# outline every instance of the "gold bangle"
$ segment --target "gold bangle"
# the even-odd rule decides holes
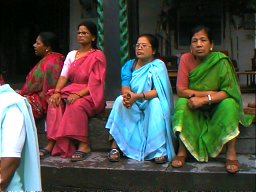
[[[73,94],[77,95],[80,99],[82,96],[80,94],[76,93]]]
[[[61,94],[61,91],[54,91],[54,94]]]

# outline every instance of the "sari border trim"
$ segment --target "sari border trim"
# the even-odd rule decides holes
[[[218,156],[222,149],[224,145],[230,141],[231,140],[237,137],[240,133],[238,126],[237,128],[234,128],[236,129],[224,138],[223,138],[222,142],[223,140],[222,144],[223,143],[221,146],[216,149],[216,151],[208,155],[212,156],[210,157],[214,157]]]
[[[222,143],[215,151],[204,158],[200,158],[198,152],[195,152],[197,151],[193,149],[192,145],[188,142],[184,136],[181,131],[182,129],[182,127],[181,126],[178,126],[174,127],[174,132],[180,132],[179,138],[180,138],[182,142],[185,146],[189,152],[197,161],[202,162],[208,162],[208,156],[213,157],[217,157],[221,151],[224,145],[231,140],[235,138],[239,135],[240,132],[238,127],[236,127],[234,131],[233,131],[224,138],[223,137]]]

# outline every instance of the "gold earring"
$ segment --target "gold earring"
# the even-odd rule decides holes
[[[210,50],[211,51],[214,49],[211,47]]]

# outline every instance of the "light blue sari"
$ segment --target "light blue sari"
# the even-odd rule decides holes
[[[168,162],[175,156],[172,142],[171,123],[173,112],[173,97],[172,90],[166,68],[165,64],[160,59],[156,59],[151,62],[136,70],[132,70],[135,60],[130,60],[126,62],[122,69],[122,86],[129,86],[133,92],[138,93],[146,92],[155,89],[159,95],[155,98],[147,100],[138,100],[128,109],[123,105],[122,100],[123,102],[122,96],[117,97],[115,101],[111,112],[107,122],[106,127],[116,142],[120,149],[127,157],[141,161],[154,159],[156,157],[167,156]]]
[[[7,111],[10,106],[16,105],[22,112],[24,116],[24,120],[26,132],[26,137],[22,153],[21,155],[20,164],[18,168],[15,172],[6,190],[7,191],[41,191],[41,184],[40,161],[39,156],[38,143],[37,132],[33,116],[31,107],[27,100],[23,97],[19,95],[12,90],[9,85],[5,84],[5,85],[0,86],[0,122],[2,126],[3,120]],[[0,149],[0,153],[2,153],[2,127],[0,127]]]

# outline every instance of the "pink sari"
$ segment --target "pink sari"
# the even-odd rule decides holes
[[[82,89],[86,87],[89,89],[89,95],[84,96],[78,99],[74,103],[67,105],[63,102],[62,102],[61,106],[55,108],[51,106],[48,107],[46,124],[47,122],[47,135],[48,139],[51,139],[56,141],[55,145],[52,151],[52,155],[61,155],[61,157],[69,157],[73,155],[75,151],[75,147],[71,141],[73,139],[84,142],[89,143],[88,136],[88,118],[102,111],[105,107],[106,102],[104,96],[104,88],[106,68],[106,60],[103,52],[99,50],[96,50],[83,57],[77,60],[72,63],[69,69],[68,78],[72,82],[61,90],[61,94],[63,99],[67,98],[69,94],[76,93]],[[51,90],[51,95],[53,90]]]

